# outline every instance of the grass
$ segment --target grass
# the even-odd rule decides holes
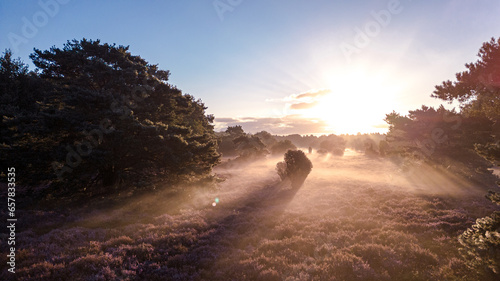
[[[297,191],[280,182],[273,168],[280,159],[272,159],[237,168],[217,169],[217,173],[227,179],[214,191],[189,191],[182,195],[160,194],[138,198],[123,206],[104,210],[76,210],[71,214],[52,212],[19,210],[19,217],[25,219],[17,233],[18,248],[16,270],[17,280],[477,280],[476,274],[467,270],[464,258],[459,254],[457,236],[473,224],[475,219],[491,213],[496,207],[483,197],[487,190],[445,172],[419,167],[409,175],[401,172],[389,161],[352,154],[342,157],[312,157],[314,168],[302,187]],[[2,249],[0,262],[6,263],[6,249]],[[4,271],[0,279],[7,280],[13,277]],[[215,206],[211,206],[216,197],[221,201]],[[8,236],[1,234],[2,246]]]

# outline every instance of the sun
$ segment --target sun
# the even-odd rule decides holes
[[[387,131],[383,120],[386,114],[392,111],[395,106],[395,98],[399,90],[397,81],[393,81],[388,77],[380,72],[357,71],[343,72],[332,75],[328,82],[329,87],[327,91],[316,99],[314,105],[310,108],[303,110],[302,115],[309,118],[317,118],[323,120],[328,126],[326,130],[338,134],[350,134],[379,132],[383,133]]]

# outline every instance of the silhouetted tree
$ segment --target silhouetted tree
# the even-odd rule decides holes
[[[366,139],[364,143],[365,147],[365,155],[370,156],[379,156],[378,147],[375,141],[371,139]]]
[[[261,141],[265,144],[268,149],[272,147],[277,141],[273,135],[266,131],[262,131],[255,134],[254,135],[254,136],[259,137]]]
[[[236,125],[234,126],[228,126],[228,127],[225,132],[233,137],[237,137],[241,136],[245,134],[244,130],[243,130],[241,125]]]
[[[325,137],[321,136],[320,139],[320,146],[319,144],[320,151],[324,151],[332,153],[333,155],[342,156],[344,155],[345,147],[345,140],[342,138],[335,135],[330,135]]]
[[[143,59],[130,53],[128,47],[104,44],[94,40],[68,41],[62,49],[54,47],[47,51],[35,50],[31,57],[39,73],[38,77],[51,85],[45,90],[43,101],[39,103],[40,113],[39,128],[24,133],[31,136],[31,152],[52,151],[51,156],[44,159],[44,166],[53,168],[51,181],[61,183],[58,188],[70,192],[89,190],[99,182],[105,187],[103,191],[109,191],[123,182],[136,182],[153,178],[176,179],[207,175],[219,160],[213,130],[213,116],[204,114],[206,107],[192,96],[183,94],[175,87],[167,83],[169,72],[160,70]],[[53,132],[47,136],[43,135],[45,131]]]
[[[270,153],[266,148],[266,147],[258,137],[250,135],[243,135],[233,140],[234,143],[239,154],[239,157],[244,158],[248,160],[254,160],[265,157],[264,156]]]
[[[471,126],[471,130],[478,132],[484,132],[483,136],[475,137],[471,134],[467,134],[468,143],[473,143],[476,152],[497,166],[500,162],[500,38],[496,40],[492,38],[489,42],[484,42],[478,53],[479,58],[478,62],[466,64],[467,70],[456,74],[457,82],[446,81],[436,87],[433,96],[444,100],[453,101],[457,100],[460,102],[463,116],[467,118],[474,118],[482,121]],[[468,266],[478,273],[478,280],[495,280],[500,279],[500,212],[496,211],[488,217],[477,219],[475,224],[459,236],[459,241],[463,247],[462,252],[468,259]],[[491,190],[486,198],[500,206],[500,193]],[[486,118],[489,122],[484,121]]]
[[[466,64],[467,70],[456,74],[457,81],[453,82],[448,80],[437,86],[432,96],[441,99],[449,101],[460,101],[463,116],[477,118],[488,118],[491,122],[491,134],[495,139],[488,138],[489,143],[475,139],[476,145],[476,149],[483,155],[488,154],[487,151],[495,150],[495,147],[500,146],[500,39],[491,38],[490,42],[484,42],[478,53],[478,61]]]
[[[430,164],[451,168],[468,177],[474,177],[478,166],[484,171],[489,164],[476,154],[473,146],[477,143],[485,144],[492,140],[491,120],[483,117],[468,117],[446,109],[442,105],[437,109],[423,105],[421,109],[410,111],[407,117],[394,113],[388,114],[385,120],[390,126],[387,138],[388,145],[385,152],[391,155],[398,155],[406,158],[424,161]],[[468,169],[460,168],[462,166]]]
[[[47,128],[42,111],[45,98],[44,93],[47,84],[34,73],[28,71],[28,67],[19,59],[12,58],[12,54],[8,49],[0,59],[0,115],[2,119],[0,123],[0,167],[13,166],[17,167],[19,176],[17,181],[22,184],[37,183],[51,179],[53,174],[50,164],[47,164],[47,159],[52,159],[56,153],[52,148],[58,144],[51,136],[55,133]]]
[[[500,116],[500,38],[496,39],[492,38],[489,42],[484,42],[478,53],[479,60],[474,63],[469,63],[465,65],[467,70],[456,74],[457,81],[453,82],[448,80],[437,86],[432,96],[441,99],[446,100],[451,102],[457,100],[461,103],[462,111],[466,116],[484,116],[489,118],[495,122],[499,122]]]
[[[386,155],[386,151],[387,151],[389,146],[386,140],[381,140],[379,143],[379,152],[380,156],[385,157]]]
[[[282,140],[277,142],[272,146],[271,147],[271,153],[274,154],[282,154],[288,151],[289,150],[294,150],[298,148],[289,140]]]
[[[288,150],[284,156],[284,161],[276,164],[276,170],[282,181],[287,179],[291,181],[292,188],[299,188],[303,183],[311,171],[313,166],[311,162],[304,153],[303,151],[299,150]]]

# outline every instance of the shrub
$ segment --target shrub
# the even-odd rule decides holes
[[[258,137],[254,136],[248,136],[244,135],[237,138],[233,139],[233,142],[239,155],[239,158],[250,160],[260,159],[264,157],[269,153],[266,147]]]
[[[311,162],[304,153],[303,151],[299,150],[288,150],[284,156],[284,161],[277,163],[276,168],[278,174],[282,180],[290,180],[293,188],[299,188],[303,183],[312,169],[313,166]]]
[[[271,153],[273,154],[277,154],[284,153],[289,150],[294,150],[298,148],[289,140],[281,140],[273,145],[271,148]]]
[[[345,148],[335,148],[332,150],[332,154],[336,156],[343,156],[345,152]]]
[[[480,275],[487,276],[500,276],[500,211],[495,211],[489,216],[477,219],[475,224],[459,236],[459,241],[462,246],[462,252],[465,258],[469,260],[468,266],[472,269],[477,271]],[[486,197],[496,204],[500,205],[500,194],[491,191]]]
[[[345,142],[341,139],[337,139],[338,137],[334,139],[329,139],[325,140],[320,143],[320,150],[323,151],[329,152],[336,156],[342,156],[344,155],[345,147]]]

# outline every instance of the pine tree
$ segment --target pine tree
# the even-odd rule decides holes
[[[18,147],[11,150],[11,156],[22,151],[18,148],[23,142],[32,147],[28,152],[35,153],[45,152],[37,166],[51,168],[51,172],[36,171],[30,178],[39,183],[39,175],[43,173],[57,190],[72,193],[80,191],[93,192],[113,192],[116,188],[157,179],[172,181],[207,175],[219,161],[213,129],[214,116],[205,114],[206,108],[201,100],[196,100],[193,96],[184,94],[173,85],[168,84],[169,73],[130,53],[128,47],[102,44],[99,40],[70,40],[61,48],[53,47],[49,50],[43,51],[36,49],[30,57],[38,70],[37,78],[50,86],[44,88],[42,100],[35,103],[38,107],[38,120],[31,120],[38,128],[24,126],[26,140],[15,139],[16,133],[11,133],[8,138]],[[20,119],[21,114],[16,110],[13,118]],[[10,129],[14,128],[14,124],[10,124]]]
[[[465,118],[472,118],[476,120],[484,120],[470,126],[473,131],[481,133],[476,138],[470,133],[463,135],[462,139],[474,144],[474,149],[480,155],[497,166],[500,162],[500,38],[496,40],[492,38],[489,42],[485,42],[478,52],[478,62],[466,64],[467,70],[456,74],[457,82],[446,81],[436,88],[433,97],[449,101],[459,101],[461,105],[461,112]],[[459,236],[459,241],[463,247],[462,252],[468,259],[470,268],[478,271],[478,280],[498,280],[500,276],[500,212],[496,211],[489,216],[477,219],[475,224]],[[500,205],[500,192],[490,191],[486,197],[495,204]],[[485,117],[489,122],[484,121]]]

